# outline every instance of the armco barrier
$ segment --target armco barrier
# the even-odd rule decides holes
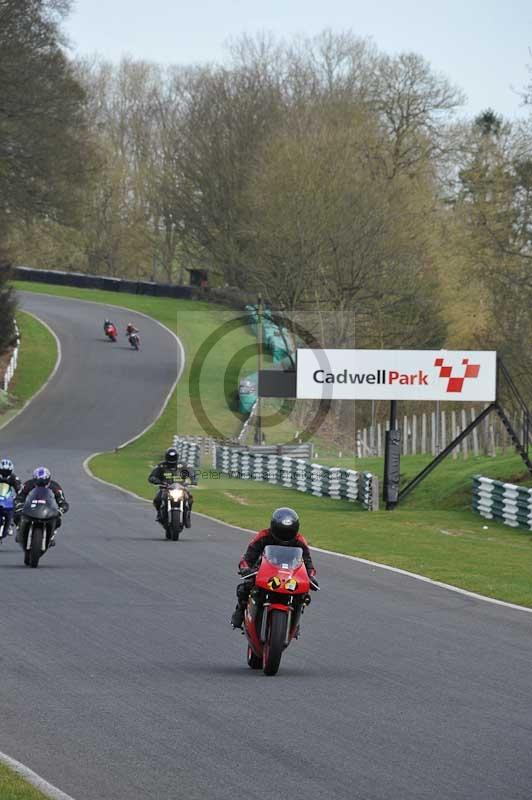
[[[473,510],[486,518],[499,520],[508,526],[532,530],[532,489],[511,484],[476,475],[473,479]]]
[[[18,280],[34,281],[54,285],[63,285],[104,290],[115,292],[121,292],[162,297],[189,299],[199,296],[197,290],[190,286],[182,286],[144,281],[136,281],[92,275],[81,273],[37,269],[23,266],[11,267],[11,274]]]
[[[249,451],[221,445],[215,445],[213,465],[219,471],[232,477],[248,480],[263,481],[319,496],[328,496],[334,498],[360,502],[367,510],[375,510],[378,506],[378,490],[376,478],[370,473],[363,473],[341,468],[330,468],[317,464],[312,464],[302,459],[280,455],[257,454]]]

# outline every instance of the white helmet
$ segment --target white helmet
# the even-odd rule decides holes
[[[0,477],[5,479],[12,475],[14,470],[14,465],[12,461],[8,459],[2,459],[0,462]]]

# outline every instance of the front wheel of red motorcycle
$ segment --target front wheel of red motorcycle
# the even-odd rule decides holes
[[[262,659],[255,654],[250,646],[248,646],[247,651],[247,662],[248,666],[252,669],[262,669]]]
[[[276,675],[279,668],[286,635],[287,614],[281,610],[273,609],[270,613],[268,638],[264,645],[263,662],[263,670],[265,675],[272,676]]]

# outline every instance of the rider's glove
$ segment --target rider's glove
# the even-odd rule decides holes
[[[246,578],[247,577],[255,571],[253,568],[249,567],[242,567],[240,568],[239,569],[239,573],[242,577]]]

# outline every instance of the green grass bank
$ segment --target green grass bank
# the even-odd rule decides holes
[[[57,358],[57,348],[55,339],[47,328],[33,316],[25,312],[18,311],[16,316],[21,337],[20,341],[18,365],[14,376],[9,386],[6,400],[0,407],[0,425],[4,424],[16,414],[20,409],[41,387],[49,377],[55,365]]]
[[[0,800],[48,800],[47,796],[45,795],[3,764],[0,764]]]

